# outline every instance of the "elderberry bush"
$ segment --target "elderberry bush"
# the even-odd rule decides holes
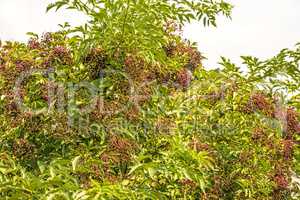
[[[263,60],[247,56],[242,57],[247,68],[246,73],[225,57],[221,59],[222,69],[208,70],[202,64],[203,57],[195,44],[181,37],[181,27],[191,20],[200,20],[206,25],[216,25],[216,14],[222,14],[229,17],[232,6],[222,1],[168,1],[154,0],[137,1],[131,0],[99,1],[91,0],[83,1],[61,0],[49,5],[48,10],[66,7],[82,12],[91,18],[87,24],[77,27],[64,26],[59,32],[46,33],[41,36],[31,33],[28,44],[8,41],[0,43],[0,199],[196,199],[211,200],[252,199],[271,200],[299,198],[299,185],[296,175],[300,173],[299,158],[300,111],[299,96],[299,71],[300,49],[299,44],[293,49],[285,49],[271,59]]]

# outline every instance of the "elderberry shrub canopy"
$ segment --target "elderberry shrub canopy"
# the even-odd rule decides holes
[[[192,0],[188,1],[184,0],[107,0],[100,1],[94,0],[88,0],[84,1],[80,0],[61,0],[49,5],[47,10],[64,8],[71,9],[81,12],[86,15],[89,19],[87,23],[79,27],[71,28],[71,31],[74,32],[84,39],[80,46],[80,52],[84,52],[92,46],[96,46],[100,45],[110,57],[115,57],[113,61],[124,60],[126,54],[132,53],[142,56],[146,61],[153,62],[159,61],[158,65],[165,61],[167,58],[162,48],[171,42],[177,42],[174,37],[170,42],[170,35],[174,31],[165,26],[172,22],[181,27],[186,23],[195,20],[199,21],[202,20],[204,25],[212,25],[216,26],[216,15],[221,14],[229,17],[231,12],[232,6],[224,1],[214,0]]]
[[[272,59],[262,60],[248,56],[242,57],[247,70],[243,72],[226,58],[221,59],[222,68],[217,70],[206,70],[201,63],[203,57],[194,44],[181,38],[180,27],[191,20],[202,20],[205,25],[215,25],[215,17],[219,13],[229,16],[232,6],[222,1],[203,1],[109,0],[99,1],[95,0],[79,1],[62,0],[49,5],[48,9],[65,7],[83,12],[90,18],[88,24],[78,27],[63,26],[60,32],[37,35],[30,32],[31,38],[27,44],[7,41],[0,44],[0,199],[175,199],[276,199],[299,199],[299,187],[296,177],[300,173],[299,158],[300,111],[299,96],[299,75],[300,46],[296,45],[294,49],[285,49]]]

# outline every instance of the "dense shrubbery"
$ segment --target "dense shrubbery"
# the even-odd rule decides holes
[[[297,186],[292,179],[294,172],[299,173],[299,136],[300,130],[298,93],[300,48],[281,51],[279,55],[263,62],[251,57],[243,57],[248,70],[243,72],[228,60],[222,59],[223,68],[218,70],[205,70],[201,64],[203,58],[194,45],[180,38],[180,24],[192,19],[204,17],[204,23],[215,23],[215,14],[221,12],[229,16],[230,8],[229,4],[206,1],[195,2],[175,1],[184,7],[172,7],[170,1],[121,1],[105,1],[104,9],[95,1],[90,0],[86,5],[78,1],[59,1],[48,8],[67,6],[83,11],[93,19],[88,25],[73,29],[67,27],[56,33],[46,33],[40,38],[33,34],[28,43],[6,42],[0,46],[0,121],[0,145],[0,199],[277,199],[297,199]],[[158,11],[162,11],[154,26],[150,26]],[[144,7],[153,9],[153,14],[145,15]],[[136,36],[130,35],[136,29]]]

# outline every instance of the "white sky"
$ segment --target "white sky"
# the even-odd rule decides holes
[[[291,48],[298,42],[300,42],[300,0],[230,0],[235,6],[231,21],[222,17],[219,18],[217,28],[205,28],[200,24],[192,24],[187,26],[184,33],[185,37],[197,42],[200,50],[208,59],[204,64],[209,67],[216,67],[221,55],[230,58],[235,62],[240,63],[239,55],[251,55],[263,58],[267,58],[273,56],[280,50],[287,47]],[[84,17],[76,13],[70,12],[56,12],[45,13],[46,5],[52,0],[0,0],[0,40],[16,40],[27,41],[26,32],[34,32],[39,33],[57,30],[57,24],[67,21],[74,25],[78,25],[84,21]]]

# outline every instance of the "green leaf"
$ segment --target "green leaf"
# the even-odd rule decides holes
[[[81,156],[76,156],[72,161],[72,170],[75,172],[80,161]]]

